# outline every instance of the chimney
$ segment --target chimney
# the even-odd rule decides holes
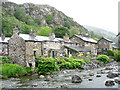
[[[83,34],[81,32],[77,35],[82,36],[83,36]]]
[[[65,40],[69,40],[69,35],[66,33],[64,37],[63,35],[63,39]]]
[[[1,40],[4,41],[5,39],[5,35],[3,34],[1,34]]]
[[[13,34],[19,34],[20,30],[17,24],[13,30]]]
[[[49,39],[54,40],[55,38],[55,34],[52,32],[51,34],[50,32]]]
[[[34,40],[36,36],[35,34],[37,33],[35,31],[31,29],[31,31],[29,33],[30,40]]]

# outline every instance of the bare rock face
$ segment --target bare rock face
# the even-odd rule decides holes
[[[115,85],[114,81],[110,80],[109,80],[105,82],[106,87],[107,86],[111,86]]]
[[[74,75],[73,77],[72,75],[72,83],[81,83],[82,81],[82,80],[78,75]]]

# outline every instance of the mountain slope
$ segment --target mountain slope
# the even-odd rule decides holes
[[[13,35],[12,34],[12,31],[10,31],[11,30],[14,28],[15,24],[18,24],[21,29],[23,29],[23,28],[27,30],[29,29],[26,29],[30,27],[27,27],[30,26],[32,28],[37,30],[42,27],[51,25],[51,24],[55,26],[61,25],[70,29],[71,27],[75,27],[79,28],[84,32],[88,32],[88,30],[81,25],[79,24],[71,18],[65,15],[63,12],[59,11],[53,7],[48,5],[38,5],[30,3],[18,4],[17,4],[10,2],[3,2],[2,5],[2,12],[3,18],[1,19],[3,19],[2,23],[3,21],[3,26],[2,31],[5,32],[11,32],[10,35],[6,35],[9,36]],[[8,27],[8,23],[12,23],[12,25]],[[18,22],[11,22],[11,20],[16,21]],[[7,18],[12,18],[9,20],[5,19]],[[7,30],[9,29],[10,30],[9,31],[5,31]],[[25,28],[26,25],[27,28]],[[6,24],[7,21],[7,26]],[[20,22],[20,26],[19,24]],[[22,26],[21,24],[22,22]]]
[[[89,31],[93,31],[96,35],[98,35],[102,37],[105,37],[113,41],[113,42],[117,42],[118,41],[116,36],[117,35],[113,33],[103,29],[91,26],[84,25],[84,27],[88,29]]]

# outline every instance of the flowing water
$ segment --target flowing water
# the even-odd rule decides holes
[[[114,86],[105,86],[105,81],[109,80],[113,80],[118,78],[119,77],[111,79],[107,77],[106,78],[107,73],[105,74],[98,74],[102,76],[100,77],[96,77],[97,74],[98,76],[97,72],[101,71],[101,70],[106,72],[111,70],[105,70],[105,67],[101,67],[103,68],[99,68],[90,70],[81,70],[83,71],[77,70],[68,70],[60,71],[50,75],[48,76],[52,77],[52,80],[48,81],[44,81],[44,79],[41,79],[38,75],[26,76],[18,78],[10,78],[6,80],[2,80],[1,82],[2,88],[22,88],[20,87],[27,88],[31,88],[32,86],[32,84],[37,84],[38,86],[33,88],[56,88],[61,86],[59,85],[67,84],[68,86],[68,88],[118,88],[118,84],[116,82]],[[71,83],[72,79],[71,79],[73,75],[79,75],[82,79],[83,80],[82,83]],[[115,72],[117,72],[117,69],[115,69],[119,67],[113,66],[116,67],[112,70],[110,71]],[[89,76],[89,73],[94,73],[94,76]],[[90,78],[94,80],[91,81],[87,80]]]

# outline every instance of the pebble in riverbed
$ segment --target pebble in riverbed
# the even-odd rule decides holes
[[[93,81],[93,79],[91,78],[87,79],[90,81]]]
[[[46,77],[44,75],[40,75],[40,79],[42,79]]]
[[[82,81],[82,80],[78,75],[74,75],[73,77],[72,75],[72,83],[81,83]]]
[[[96,75],[96,77],[101,77],[101,75]]]

